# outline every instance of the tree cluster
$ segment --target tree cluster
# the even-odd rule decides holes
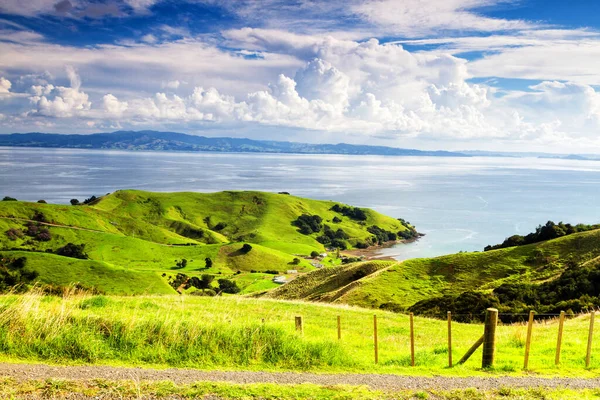
[[[317,215],[302,214],[302,215],[292,222],[292,226],[293,225],[299,228],[299,232],[305,235],[309,235],[313,233],[319,233],[323,227],[322,222],[323,221],[321,217]]]
[[[34,271],[25,270],[27,259],[24,257],[15,258],[2,256],[0,254],[0,292],[7,292],[12,290],[21,291],[25,290],[27,284],[31,283],[40,275]]]
[[[363,209],[356,207],[340,206],[339,204],[335,204],[330,210],[341,214],[355,220],[360,221],[367,221],[367,214]]]
[[[85,244],[79,244],[67,243],[65,246],[61,247],[55,251],[55,254],[62,256],[80,259],[89,259],[89,257],[85,251]]]
[[[530,233],[525,236],[518,235],[514,235],[507,238],[501,244],[493,245],[489,245],[484,248],[484,251],[492,250],[516,246],[520,246],[539,242],[549,240],[568,235],[600,228],[600,225],[591,225],[581,224],[573,225],[560,222],[556,225],[553,221],[549,221],[544,225],[540,225],[537,227],[535,232]]]
[[[388,231],[375,225],[366,228],[368,232],[374,235],[373,241],[381,245],[382,244],[389,241],[393,241],[397,240],[397,234],[393,232]]]
[[[330,226],[324,224],[323,235],[317,236],[316,240],[320,243],[326,246],[342,249],[342,250],[348,248],[345,241],[350,237],[340,228],[334,231]]]
[[[565,310],[568,315],[600,307],[600,265],[590,266],[580,266],[570,263],[567,268],[557,279],[540,284],[522,283],[505,283],[495,289],[490,293],[470,291],[455,295],[448,295],[421,301],[410,307],[409,311],[423,315],[438,317],[445,316],[447,311],[451,311],[457,315],[457,321],[483,321],[486,308],[491,307],[497,308],[500,312],[506,314],[499,316],[503,322],[512,322],[525,319],[529,310],[534,310],[540,314],[555,314]]]

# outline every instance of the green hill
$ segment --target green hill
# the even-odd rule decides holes
[[[324,235],[338,235],[340,246],[349,248],[377,241],[370,231],[374,226],[393,235],[412,233],[415,229],[403,222],[367,209],[361,209],[361,220],[332,210],[347,207],[334,202],[305,199],[285,194],[257,192],[181,193],[154,193],[132,190],[122,190],[105,196],[87,205],[70,206],[14,201],[0,201],[0,249],[3,255],[15,256],[16,252],[28,252],[28,268],[40,273],[40,281],[62,285],[77,282],[96,287],[108,293],[128,294],[175,292],[168,283],[180,273],[190,277],[211,274],[218,280],[224,278],[235,280],[245,293],[277,287],[271,280],[274,272],[283,273],[288,270],[307,272],[314,269],[309,256],[311,252],[325,253]],[[82,244],[90,260],[78,260],[53,254],[69,243]],[[303,215],[320,220],[318,230],[301,233],[296,220]],[[139,281],[128,289],[115,284],[112,280]],[[335,265],[339,260],[327,257],[319,262],[326,265]],[[100,273],[83,271],[93,265]],[[250,244],[251,251],[242,251],[243,244]]]
[[[267,294],[273,298],[331,301],[366,307],[404,310],[421,300],[455,295],[474,290],[488,292],[502,284],[526,282],[532,284],[555,280],[570,264],[581,265],[600,256],[600,230],[593,230],[534,244],[483,252],[461,253],[426,259],[413,259],[398,263],[382,263],[375,266],[370,263],[362,263],[312,272]]]

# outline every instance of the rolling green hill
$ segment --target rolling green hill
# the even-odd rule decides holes
[[[564,271],[568,264],[584,264],[600,256],[600,230],[592,230],[534,244],[483,252],[461,253],[426,259],[413,259],[398,263],[361,263],[311,272],[265,295],[272,298],[330,301],[366,307],[404,310],[421,300],[439,297],[445,295],[457,295],[470,290],[489,291],[505,283],[540,283],[555,279]]]
[[[330,225],[332,232],[343,232],[342,244],[349,248],[372,240],[373,235],[367,230],[374,226],[395,234],[412,231],[412,227],[400,221],[366,209],[362,221],[331,210],[337,203],[300,198],[286,194],[255,192],[183,193],[154,193],[132,190],[121,190],[103,197],[87,205],[70,206],[14,201],[0,201],[0,249],[3,255],[15,256],[27,251],[28,268],[39,273],[42,282],[64,285],[75,281],[115,294],[154,293],[176,292],[167,283],[179,273],[190,277],[211,274],[217,279],[226,278],[236,281],[244,293],[272,288],[273,272],[284,273],[288,270],[306,272],[314,269],[309,256],[311,252],[325,253],[325,246],[317,240]],[[293,223],[301,215],[318,216],[321,221],[318,231],[303,235]],[[83,244],[90,260],[79,260],[54,254],[68,243]],[[339,260],[328,257],[318,262],[327,265],[337,264]],[[187,262],[181,269],[176,264],[184,258]],[[251,251],[242,251],[243,244],[250,244]],[[212,264],[206,269],[208,258]]]

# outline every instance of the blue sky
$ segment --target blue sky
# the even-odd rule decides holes
[[[345,142],[434,149],[532,150],[558,152],[600,152],[600,68],[596,67],[600,54],[600,2],[589,0],[350,0],[344,3],[316,0],[189,0],[183,1],[167,0],[3,0],[0,4],[0,133],[37,131],[82,134],[127,129],[156,129],[214,136],[230,136],[314,142]]]

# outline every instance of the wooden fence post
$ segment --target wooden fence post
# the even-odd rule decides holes
[[[341,316],[338,315],[337,318],[337,332],[338,340],[341,340]]]
[[[373,318],[374,328],[374,354],[375,362],[377,365],[378,361],[378,342],[377,323],[377,317],[375,314]]]
[[[452,360],[452,342],[451,323],[452,319],[451,315],[451,311],[447,311],[448,327],[448,358],[449,366],[451,369],[453,365]]]
[[[555,359],[555,366],[559,366],[560,362],[561,348],[562,342],[563,328],[565,316],[565,311],[560,311],[559,323],[556,352]]]
[[[295,319],[295,323],[296,331],[298,331],[303,334],[303,327],[302,316],[296,316]]]
[[[411,366],[415,367],[415,361],[414,340],[414,326],[413,319],[413,315],[412,311],[409,315],[410,319],[410,340],[411,360]]]
[[[531,341],[532,330],[534,317],[534,312],[532,309],[529,314],[528,326],[527,333],[525,348],[524,367],[525,370],[528,369],[529,357]]]
[[[590,315],[590,320],[589,331],[587,347],[586,360],[586,368],[589,368],[591,360],[592,341],[593,337],[593,331],[594,323],[595,311],[592,311]]]
[[[493,366],[495,358],[496,336],[496,331],[498,316],[498,310],[494,308],[489,308],[486,310],[486,314],[484,330],[483,353],[482,360],[482,368],[489,368]]]

